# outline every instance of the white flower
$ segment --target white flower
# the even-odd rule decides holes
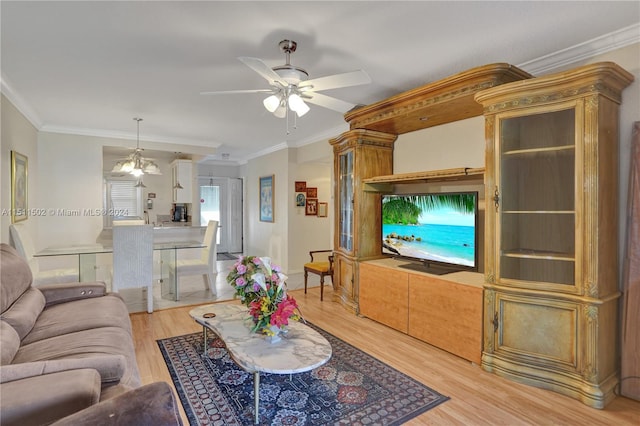
[[[267,290],[266,283],[266,279],[265,275],[261,272],[259,272],[252,275],[251,279],[254,281],[265,291]]]

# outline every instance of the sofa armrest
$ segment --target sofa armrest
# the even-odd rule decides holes
[[[99,403],[55,422],[53,425],[58,426],[93,425],[109,426],[132,425],[143,425],[164,426],[183,425],[175,395],[170,385],[165,382],[156,382],[132,390],[123,394]]]
[[[126,370],[127,366],[126,358],[122,355],[104,355],[84,358],[51,360],[12,364],[0,366],[0,383],[4,383],[53,373],[83,369],[92,369],[97,371],[103,384],[115,383],[119,382]]]
[[[97,281],[95,282],[67,283],[57,284],[49,284],[36,287],[45,295],[46,306],[73,301],[74,300],[103,296],[106,294],[106,283]]]
[[[89,369],[71,370],[30,377],[0,384],[0,404],[2,408],[2,426],[19,425],[38,425],[47,424],[75,413],[98,403],[100,399],[101,390],[99,374],[95,370]]]

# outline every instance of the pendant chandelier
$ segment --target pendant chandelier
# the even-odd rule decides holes
[[[144,119],[135,117],[132,119],[137,122],[137,143],[135,151],[128,156],[125,160],[116,163],[112,171],[118,173],[129,173],[137,177],[147,174],[160,175],[161,173],[159,168],[156,163],[149,159],[143,158],[142,153],[143,149],[139,148],[139,132],[140,122]]]

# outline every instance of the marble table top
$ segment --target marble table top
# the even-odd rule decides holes
[[[240,305],[222,304],[213,304],[194,308],[190,311],[190,315],[195,321],[213,331],[223,340],[230,355],[239,366],[249,372],[261,372],[279,374],[289,374],[309,371],[326,363],[332,355],[332,349],[330,343],[316,331],[302,322],[290,321],[286,333],[281,335],[281,340],[271,343],[267,336],[251,331],[253,324],[246,307]],[[214,318],[203,318],[204,313],[216,313]]]

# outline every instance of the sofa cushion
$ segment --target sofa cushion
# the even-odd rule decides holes
[[[4,321],[0,321],[0,365],[10,364],[14,358],[20,346],[20,339],[17,332],[9,324]]]
[[[2,384],[2,392],[0,396],[2,408],[2,425],[43,425],[72,414],[98,403],[100,396],[100,377],[96,371],[91,369],[82,369],[42,375]]]
[[[39,316],[42,312],[46,303],[43,294],[37,289],[32,287],[27,290],[5,311],[0,315],[1,319],[5,321],[14,328],[22,340],[27,336],[34,326]]]
[[[98,298],[92,298],[54,305],[48,307],[42,311],[30,333],[22,341],[23,345],[65,334],[102,327],[118,327],[126,331],[131,335],[131,325],[127,307],[120,297],[113,295],[106,295]]]
[[[179,404],[170,385],[165,382],[155,382],[102,402],[56,422],[51,426],[65,426],[88,425],[112,426],[131,425],[141,426],[145,425],[152,426],[174,426],[183,424],[180,415]]]
[[[123,355],[126,360],[127,367],[119,383],[134,387],[139,387],[141,383],[135,357],[135,350],[131,336],[128,331],[118,327],[103,327],[75,332],[40,340],[21,346],[13,360],[13,364],[40,361],[98,357],[105,354],[114,355]],[[107,376],[109,372],[100,372],[103,377]]]
[[[4,313],[31,285],[32,281],[32,273],[27,263],[18,253],[14,248],[4,243],[0,244],[0,313]]]

